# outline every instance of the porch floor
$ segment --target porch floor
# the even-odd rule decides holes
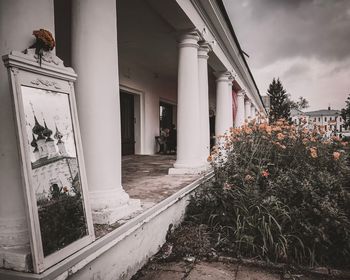
[[[141,200],[142,209],[145,210],[149,208],[163,200],[197,179],[203,175],[168,175],[168,169],[172,167],[176,159],[176,155],[132,155],[122,157],[122,184],[124,189],[129,195],[132,198]]]

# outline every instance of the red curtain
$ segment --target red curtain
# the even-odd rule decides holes
[[[235,123],[237,111],[237,94],[232,88],[232,102],[233,120]]]

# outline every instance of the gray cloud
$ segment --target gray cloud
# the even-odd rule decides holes
[[[282,76],[287,77],[293,77],[303,75],[309,71],[310,71],[310,67],[308,65],[301,63],[295,63],[288,69],[284,72]]]
[[[240,28],[235,30],[242,42],[242,48],[252,56],[256,56],[255,62],[257,66],[262,66],[268,63],[272,63],[280,59],[290,58],[298,56],[305,57],[313,57],[325,61],[339,61],[350,56],[349,46],[350,44],[350,0],[244,0],[240,1],[228,0],[223,0],[226,6],[231,19],[235,25],[240,26]],[[252,51],[257,46],[262,46],[261,51],[257,53]],[[244,42],[252,42],[254,46],[245,44]],[[248,28],[251,32],[246,32]],[[246,37],[255,37],[249,39]]]
[[[294,99],[304,95],[310,102],[310,110],[325,108],[330,104],[337,109],[342,108],[350,88],[350,0],[223,0],[232,23],[243,50],[249,54],[248,62],[262,94],[266,94],[266,90],[273,77],[281,77],[284,86]]]

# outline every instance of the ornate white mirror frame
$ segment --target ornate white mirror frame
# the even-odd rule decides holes
[[[74,92],[74,82],[77,76],[72,68],[65,67],[60,59],[50,52],[44,52],[40,63],[34,49],[29,49],[24,53],[14,51],[3,57],[5,65],[8,69],[9,79],[11,84],[14,116],[17,128],[18,149],[20,154],[22,173],[22,179],[27,210],[27,216],[30,238],[34,273],[39,273],[52,266],[95,240],[90,208],[87,196],[88,192],[80,134]],[[69,127],[69,133],[75,157],[67,154],[63,157],[64,150],[51,145],[46,152],[45,159],[51,159],[50,163],[59,157],[67,159],[67,165],[69,159],[75,159],[74,168],[75,175],[70,171],[70,177],[64,182],[71,182],[64,185],[60,180],[61,187],[50,179],[49,184],[41,184],[45,187],[49,186],[50,193],[43,201],[51,201],[54,191],[60,195],[70,197],[77,197],[85,215],[82,219],[84,225],[78,238],[68,243],[63,241],[63,245],[55,250],[44,253],[43,243],[37,201],[39,201],[37,192],[34,188],[34,181],[33,177],[35,164],[40,163],[38,159],[33,160],[34,154],[37,150],[38,145],[36,141],[40,139],[44,142],[42,135],[36,136],[30,130],[37,122],[34,110],[30,113],[32,125],[28,125],[28,99],[25,111],[24,101],[26,92],[39,93],[39,97],[35,95],[35,100],[41,99],[38,104],[45,104],[54,110],[67,112],[66,123]],[[50,113],[40,115],[39,111],[39,118],[44,122],[46,127],[45,117],[56,118],[51,124],[56,126],[55,138],[59,144],[63,135],[58,133],[56,121],[60,121],[58,116]],[[46,135],[46,141],[55,141],[50,137],[54,132],[50,130]],[[66,105],[64,109],[64,105],[55,104],[54,100],[67,100],[61,103]],[[61,173],[56,172],[53,176],[60,177]],[[57,96],[50,100],[47,96]],[[30,145],[35,148],[34,153]],[[50,148],[53,153],[50,157]],[[43,193],[48,193],[44,188]],[[33,138],[32,144],[29,142]]]

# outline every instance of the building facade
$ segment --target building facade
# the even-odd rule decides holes
[[[322,128],[326,133],[328,135],[340,135],[344,130],[344,121],[342,117],[341,118],[340,110],[332,110],[329,106],[328,109],[319,110],[315,111],[305,112],[305,115],[308,117],[309,123],[312,127]]]
[[[113,223],[133,212],[138,207],[124,190],[121,183],[121,155],[139,154],[150,155],[157,153],[156,137],[160,134],[161,126],[175,125],[177,129],[177,149],[176,162],[168,174],[197,174],[208,172],[207,158],[210,152],[210,129],[217,136],[222,135],[232,127],[238,127],[260,114],[267,115],[257,87],[221,0],[145,0],[104,0],[100,1],[90,0],[0,0],[0,55],[5,55],[14,50],[21,51],[33,45],[32,31],[41,28],[51,31],[56,39],[56,48],[52,51],[78,74],[75,90],[77,106],[89,191],[89,199],[95,223]],[[69,275],[70,279],[118,279],[117,276],[98,276],[101,271],[102,253],[87,249],[77,253],[67,261],[57,264],[39,276],[30,272],[30,248],[19,156],[10,90],[6,68],[3,64],[0,68],[0,129],[7,132],[0,136],[0,255],[0,267],[23,272],[14,276],[8,272],[0,271],[10,279],[37,279],[44,277],[64,279],[65,275]],[[58,136],[57,143],[49,136],[42,140],[33,130],[33,150],[40,149],[38,142],[44,141],[46,150],[41,151],[48,161],[57,157],[61,163],[68,159],[70,168],[75,165],[66,154]],[[115,246],[117,238],[95,242],[97,247],[103,245],[106,251],[105,257],[117,257],[121,249]],[[121,259],[116,266],[112,261],[104,265],[119,270],[113,274],[131,275],[133,264],[126,265]],[[168,226],[164,222],[159,224],[159,234],[166,232]],[[60,168],[53,163],[52,168]]]

